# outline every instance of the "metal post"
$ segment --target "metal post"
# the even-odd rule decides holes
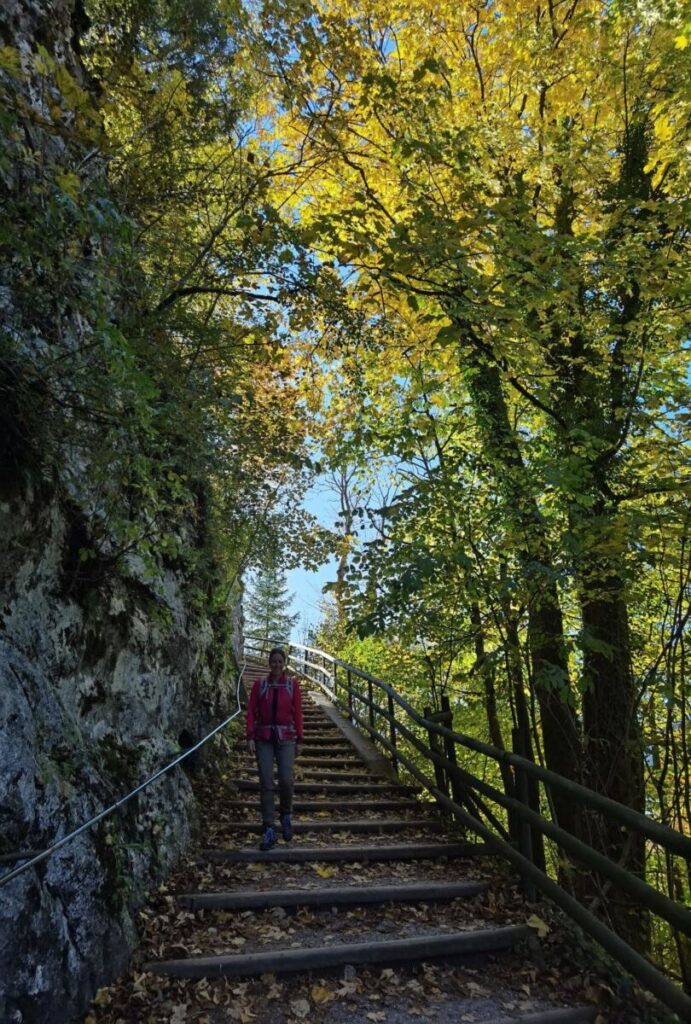
[[[374,729],[374,719],[373,696],[373,685],[371,681],[372,680],[368,680],[369,718],[369,722],[372,729]]]
[[[352,674],[349,667],[347,670],[348,704],[349,718],[353,724],[353,706],[352,683]]]

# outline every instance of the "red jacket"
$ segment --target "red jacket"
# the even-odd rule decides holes
[[[303,725],[301,691],[298,680],[289,676],[284,672],[275,683],[269,678],[254,681],[247,708],[246,721],[246,733],[247,739],[270,741],[276,738],[277,742],[295,740],[300,744],[303,739]]]

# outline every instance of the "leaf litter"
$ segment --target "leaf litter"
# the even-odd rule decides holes
[[[646,1000],[617,992],[603,978],[603,967],[583,950],[581,964],[574,963],[574,942],[562,918],[547,905],[527,906],[506,866],[492,858],[427,861],[277,864],[214,862],[203,857],[203,848],[232,848],[257,842],[247,829],[257,823],[252,809],[227,806],[238,798],[238,789],[228,776],[242,772],[243,758],[238,756],[232,772],[209,765],[195,781],[203,836],[141,909],[138,918],[140,942],[129,971],[110,987],[98,989],[84,1024],[295,1024],[309,1019],[312,1024],[401,1024],[413,1020],[457,1020],[473,1024],[502,1017],[509,1019],[541,1008],[588,1003],[599,1013],[595,1024],[646,1024],[662,1018],[646,1015]],[[526,922],[535,932],[533,956],[487,957],[483,967],[429,965],[401,968],[359,968],[346,964],[333,973],[277,977],[271,974],[244,981],[224,978],[195,980],[156,976],[142,971],[144,962],[164,958],[243,953],[263,949],[300,948],[431,934]],[[490,887],[479,896],[442,903],[400,904],[289,912],[282,908],[259,912],[185,911],[178,906],[174,894],[228,889],[254,891],[274,888],[323,889],[350,884],[373,885],[422,880],[459,880],[469,878],[488,881]],[[395,838],[384,835],[363,837],[343,829],[338,841],[372,845],[424,838],[442,841],[441,834],[426,835],[418,829],[397,831]],[[338,818],[376,819],[377,814],[339,799]],[[333,845],[332,835],[310,834],[309,846]],[[302,815],[317,820],[334,813],[325,800],[325,810]],[[429,803],[413,814],[429,813]],[[252,766],[244,761],[249,778]]]

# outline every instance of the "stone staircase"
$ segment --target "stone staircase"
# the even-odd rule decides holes
[[[537,942],[524,907],[516,920],[494,920],[477,912],[488,892],[485,847],[451,833],[433,805],[422,801],[416,788],[399,783],[390,765],[320,693],[305,695],[305,745],[296,766],[294,817],[295,839],[265,852],[259,850],[258,784],[253,759],[238,746],[239,776],[235,798],[224,802],[225,823],[211,831],[215,844],[202,850],[198,862],[204,891],[180,892],[176,897],[181,910],[196,913],[199,922],[193,955],[163,957],[144,964],[144,970],[164,977],[193,979],[348,976],[377,967],[407,972],[428,964],[451,972],[460,965],[483,966],[483,979],[495,974],[500,963],[523,967]],[[445,1011],[446,1019],[503,1024],[581,1024],[596,1017],[591,1007],[558,1005],[558,993],[537,993],[530,999],[498,980],[496,994],[489,988],[486,999],[454,997]],[[239,948],[218,939],[217,922],[233,916],[272,915],[281,927],[269,928],[271,940]],[[347,1017],[323,1015],[322,1020],[408,1020],[404,999],[388,1018],[350,1007]],[[231,888],[218,888],[218,871],[231,881]]]

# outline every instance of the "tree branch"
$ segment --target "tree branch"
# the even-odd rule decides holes
[[[260,293],[250,292],[240,288],[227,288],[208,285],[177,287],[158,303],[152,312],[159,313],[168,308],[180,299],[194,295],[203,294],[218,296],[236,297],[252,301],[271,302],[280,305],[283,301],[275,296]]]

